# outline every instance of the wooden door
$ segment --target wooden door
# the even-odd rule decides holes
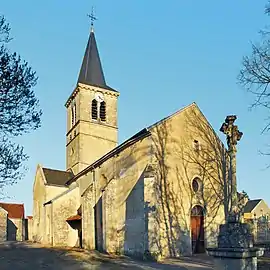
[[[191,218],[191,233],[192,249],[193,253],[203,253],[205,252],[204,229],[204,220],[203,209],[199,206],[197,206],[192,209]]]

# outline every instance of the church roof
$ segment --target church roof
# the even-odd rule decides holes
[[[47,184],[50,185],[65,186],[65,183],[74,176],[72,172],[70,172],[58,170],[46,168],[43,168],[43,171]]]
[[[197,104],[194,102],[180,109],[174,113],[164,118],[150,126],[146,128],[144,128],[134,135],[115,148],[110,151],[99,159],[90,165],[70,179],[66,182],[66,185],[69,185],[83,175],[88,172],[98,167],[107,160],[114,156],[114,155],[118,154],[125,149],[136,143],[138,141],[151,135],[151,133],[152,129],[161,123],[171,118],[180,113],[193,106],[195,106],[198,108]]]
[[[115,90],[108,86],[107,87],[99,54],[95,37],[94,31],[91,31],[88,42],[86,48],[84,56],[79,75],[78,79],[78,83],[95,86],[103,88],[110,90],[115,91]]]
[[[8,218],[16,218],[20,219],[24,218],[24,204],[8,203],[0,203],[0,207],[7,211],[8,213]]]
[[[145,128],[143,129],[131,137],[115,148],[110,151],[99,159],[87,167],[72,178],[67,181],[65,185],[69,185],[81,176],[85,174],[86,172],[90,171],[95,168],[100,166],[101,164],[115,155],[119,153],[128,147],[129,147],[138,141],[151,135],[151,134],[147,128]]]

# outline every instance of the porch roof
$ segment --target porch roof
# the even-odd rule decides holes
[[[67,221],[72,221],[81,220],[82,219],[81,215],[77,215],[79,214],[72,216],[70,216],[70,217],[65,220]]]

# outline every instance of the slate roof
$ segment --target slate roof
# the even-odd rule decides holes
[[[133,136],[125,141],[121,144],[113,149],[96,161],[81,171],[68,181],[67,181],[66,185],[70,185],[71,183],[75,181],[80,177],[89,171],[90,171],[95,168],[100,166],[101,164],[115,155],[119,153],[128,147],[129,147],[135,143],[136,142],[148,136],[150,136],[150,132],[145,128],[144,128]]]
[[[46,168],[43,168],[43,172],[46,179],[46,181],[48,185],[65,186],[65,183],[74,176],[72,172],[70,172],[58,170]]]
[[[8,212],[8,217],[11,218],[23,219],[24,217],[24,206],[23,204],[7,203],[0,203],[0,207],[4,209]]]
[[[103,71],[99,54],[96,41],[94,32],[92,31],[91,31],[88,42],[86,48],[84,56],[79,75],[78,79],[78,83],[83,83],[83,84],[95,86],[111,90],[117,92],[106,84],[105,77]]]
[[[262,201],[261,199],[257,199],[255,200],[249,200],[246,204],[244,208],[244,213],[251,213],[254,208]]]
[[[128,147],[129,147],[138,141],[142,139],[151,135],[151,129],[167,119],[169,119],[175,115],[182,112],[186,109],[193,106],[198,106],[194,102],[193,103],[189,105],[182,108],[173,114],[169,115],[171,116],[166,117],[152,125],[147,128],[144,128],[128,139],[121,144],[116,147],[87,167],[83,170],[81,171],[68,181],[67,181],[66,185],[69,185],[83,175],[88,172],[101,165],[101,164],[115,155],[119,154],[122,151]]]

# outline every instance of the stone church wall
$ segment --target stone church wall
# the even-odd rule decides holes
[[[48,244],[52,245],[53,242],[52,241],[53,237],[52,232],[52,212],[51,212],[53,208],[52,209],[52,204],[48,204],[44,206],[43,207],[44,217],[43,232],[43,236],[42,243],[44,244]]]
[[[53,222],[51,217],[52,215],[52,204],[48,204],[45,206],[43,206],[44,219],[43,230],[43,239],[42,243],[47,244],[52,244],[52,222]],[[54,198],[58,195],[61,194],[67,190],[68,189],[64,187],[50,186],[46,186],[46,202],[47,202]]]
[[[0,208],[0,242],[6,241],[7,239],[7,212],[2,208]]]
[[[45,185],[40,166],[38,166],[36,176],[34,187],[33,210],[32,233],[32,237],[33,241],[38,242],[45,244],[51,243],[51,238],[49,228],[50,230],[50,210],[48,213],[48,207],[43,204],[54,198],[58,195],[68,189],[64,187],[62,187]]]
[[[161,123],[152,129],[153,146],[153,150],[156,163],[155,180],[147,193],[148,199],[151,203],[150,206],[148,236],[154,255],[160,257],[187,255],[193,252],[191,244],[191,211],[194,206],[199,205],[204,209],[204,215],[205,247],[215,244],[218,231],[218,225],[224,221],[224,210],[223,206],[225,179],[223,172],[223,149],[219,140],[206,120],[202,115],[196,105],[192,105],[183,112],[172,117]],[[198,191],[193,190],[193,180],[197,177],[198,183]]]
[[[145,139],[137,143],[104,163],[100,168],[95,170],[93,184],[85,193],[83,197],[83,230],[84,248],[95,249],[95,217],[93,209],[96,203],[102,198],[103,206],[103,232],[103,249],[109,252],[114,253],[127,254],[135,256],[141,256],[144,254],[145,246],[144,199],[144,184],[143,173],[149,161],[149,139]]]
[[[53,246],[69,246],[71,247],[78,246],[79,239],[78,238],[78,230],[71,227],[71,226],[66,220],[71,216],[75,216],[79,207],[81,203],[79,193],[79,188],[75,188],[75,189],[71,191],[65,195],[59,198],[52,203],[51,207],[53,207],[53,215],[51,223],[52,224]]]
[[[191,211],[196,206],[203,207],[204,237],[204,247],[208,247],[216,244],[219,224],[224,223],[225,211],[223,203],[226,199],[226,170],[226,158],[223,146],[209,124],[199,110],[196,105],[191,105],[185,112],[177,114],[167,120],[160,123],[151,129],[151,136],[139,142],[124,150],[118,155],[107,161],[91,173],[92,183],[83,195],[83,236],[85,248],[94,249],[98,243],[95,234],[95,215],[94,206],[102,199],[102,238],[103,249],[109,252],[144,257],[151,257],[157,259],[170,256],[174,257],[193,254],[191,223]],[[195,191],[193,184],[195,178],[198,183],[198,187]]]
[[[46,201],[46,192],[43,178],[42,177],[41,170],[38,165],[34,186],[33,195],[34,195],[33,200],[33,241],[37,242],[41,242],[43,241],[44,229],[44,207],[43,205]]]

